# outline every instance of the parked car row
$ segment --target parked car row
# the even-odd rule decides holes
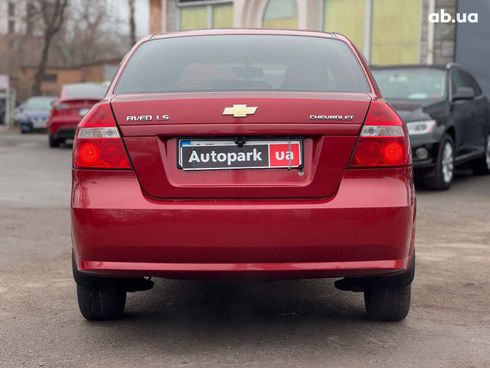
[[[90,108],[102,98],[107,88],[105,84],[91,83],[64,84],[59,97],[39,96],[33,96],[17,107],[15,113],[15,119],[20,128],[21,133],[27,133],[39,130],[47,130],[49,135],[49,147],[57,147],[66,140],[73,139],[77,125]]]
[[[21,133],[28,133],[37,130],[47,128],[48,119],[53,103],[56,99],[55,97],[41,96],[35,96],[30,98],[16,108],[15,115],[15,121],[19,124]]]
[[[458,166],[467,165],[477,174],[490,174],[490,106],[476,79],[459,65],[449,64],[445,66],[401,65],[381,67],[373,66],[372,71],[384,98],[389,102],[406,122],[409,130],[415,177],[432,189],[439,190],[449,189],[454,179],[454,171]],[[92,83],[65,84],[59,98],[39,96],[31,97],[16,109],[16,119],[23,134],[39,129],[47,129],[49,134],[49,147],[56,147],[74,137],[75,130],[82,117],[104,96],[107,85]]]

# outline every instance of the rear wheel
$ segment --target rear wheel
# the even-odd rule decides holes
[[[410,308],[411,292],[411,284],[400,286],[392,285],[370,285],[364,292],[365,306],[368,317],[373,320],[382,321],[400,321],[406,318]]]
[[[52,137],[54,136],[49,135],[49,145],[51,148],[55,148],[60,146],[60,142],[61,143],[59,139]]]
[[[426,185],[431,189],[436,190],[446,190],[450,188],[452,184],[454,176],[455,158],[454,140],[447,134],[445,134],[440,141],[436,166],[432,175],[425,180]]]
[[[121,318],[123,316],[126,299],[126,291],[122,288],[117,286],[111,287],[93,287],[77,284],[77,293],[79,309],[84,318],[88,320],[112,320]]]
[[[490,174],[490,134],[488,134],[486,139],[485,154],[484,156],[479,159],[472,162],[471,165],[472,169],[475,174],[481,175],[485,175]]]

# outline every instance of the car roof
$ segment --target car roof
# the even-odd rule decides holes
[[[91,82],[81,83],[64,84],[62,88],[61,93],[58,100],[68,101],[69,100],[84,99],[82,98],[92,99],[96,97],[91,93],[87,93],[85,92],[74,97],[68,95],[68,89],[74,89],[84,87],[90,87],[94,89],[97,89],[105,92],[101,94],[101,98],[105,93],[106,87],[99,83]]]
[[[157,39],[177,37],[201,36],[224,35],[280,35],[303,36],[333,38],[349,41],[345,36],[339,33],[314,31],[300,30],[276,29],[255,29],[234,28],[230,29],[207,29],[176,32],[155,34],[147,37],[147,39]]]
[[[443,65],[434,65],[412,64],[401,64],[399,65],[370,65],[371,70],[380,70],[387,69],[385,70],[394,69],[428,69],[447,70],[449,66]]]
[[[54,96],[32,96],[27,99],[27,100],[36,99],[56,99],[56,97]]]
[[[63,88],[68,86],[69,87],[86,86],[101,86],[101,83],[89,82],[85,82],[87,83],[71,83],[65,84],[64,83]]]

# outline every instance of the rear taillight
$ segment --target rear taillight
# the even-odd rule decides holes
[[[130,163],[116,124],[109,104],[104,102],[95,105],[85,116],[80,123],[78,127],[75,139],[73,154],[73,168],[96,169],[131,169]]]
[[[410,148],[408,135],[406,127],[398,115],[384,102],[380,100],[372,101],[364,126],[362,128],[360,135],[350,167],[381,167],[406,166],[411,163]]]

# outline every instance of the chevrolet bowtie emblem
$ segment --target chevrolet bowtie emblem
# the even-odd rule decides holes
[[[232,106],[234,107],[225,107],[224,112],[223,110],[223,115],[231,115],[236,118],[240,118],[247,117],[247,115],[252,115],[256,113],[257,107],[248,107],[247,105],[241,104],[236,104]]]

